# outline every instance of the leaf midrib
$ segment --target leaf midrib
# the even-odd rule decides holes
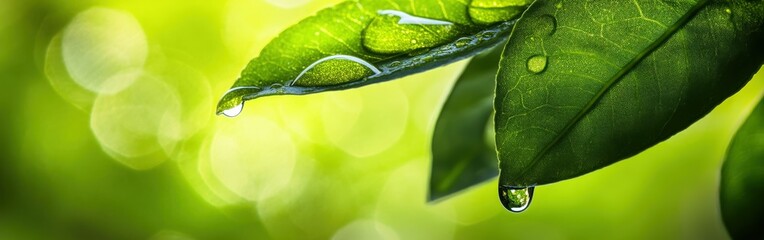
[[[686,25],[702,10],[712,1],[710,0],[701,0],[650,45],[636,56],[609,80],[607,81],[605,86],[600,90],[570,122],[568,122],[561,132],[534,157],[529,166],[524,169],[518,176],[520,178],[525,177],[528,172],[535,167],[540,160],[556,145],[561,141],[584,116],[590,112],[593,108],[611,88],[630,72],[645,59],[669,40],[680,30]]]

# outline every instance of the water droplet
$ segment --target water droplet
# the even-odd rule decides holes
[[[279,83],[275,83],[271,85],[271,88],[283,88],[284,86],[283,84]]]
[[[412,57],[415,56],[422,55],[430,51],[430,49],[426,48],[423,48],[415,50],[409,52],[407,55]]]
[[[531,1],[525,1],[521,0],[517,1],[507,1],[485,0],[472,0],[468,8],[468,12],[472,21],[478,24],[486,25],[510,20],[519,16],[527,7]]]
[[[391,67],[397,67],[401,65],[402,63],[399,61],[396,61],[392,62],[388,65]]]
[[[455,44],[457,48],[461,48],[465,47],[471,43],[472,41],[472,39],[468,38],[464,37],[466,38],[461,38],[456,41]]]
[[[528,58],[526,66],[528,71],[532,73],[537,74],[544,72],[546,70],[548,62],[548,57],[543,55],[535,55]]]
[[[287,84],[289,86],[300,86],[304,87],[311,86],[327,86],[340,84],[360,80],[366,77],[372,76],[382,73],[379,69],[370,63],[357,57],[345,55],[334,55],[319,60],[304,69],[294,80]]]
[[[399,17],[399,21],[396,23],[404,25],[408,24],[425,25],[453,25],[453,23],[449,22],[413,16],[404,12],[399,11],[395,10],[380,10],[377,14],[384,15],[389,15]]]
[[[530,205],[533,198],[534,191],[535,187],[523,188],[516,188],[503,186],[499,186],[499,197],[501,202],[506,209],[513,212],[517,213],[525,211]]]
[[[556,32],[557,26],[557,18],[549,14],[545,14],[539,17],[539,21],[541,22],[543,27],[538,28],[538,32],[545,33],[550,36],[554,34]]]
[[[496,36],[496,32],[490,31],[486,31],[488,32],[484,32],[480,34],[479,33],[479,37],[483,40],[488,40]]]
[[[243,110],[244,102],[241,102],[241,103],[229,109],[223,111],[222,114],[228,117],[235,117],[239,115],[242,111]]]
[[[378,12],[379,16],[372,20],[363,32],[362,39],[363,46],[372,52],[382,54],[397,54],[406,53],[420,49],[427,49],[447,43],[466,33],[466,29],[450,22],[413,16],[409,14],[398,11],[390,10],[383,10]]]

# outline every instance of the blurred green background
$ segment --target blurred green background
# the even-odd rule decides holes
[[[727,239],[720,217],[717,194],[719,171],[729,139],[761,96],[764,74],[759,74],[743,90],[686,131],[629,160],[578,178],[537,188],[533,206],[522,214],[507,213],[498,201],[495,180],[434,204],[425,203],[429,166],[430,137],[439,108],[465,61],[403,79],[359,89],[296,97],[270,97],[249,102],[240,117],[229,119],[212,115],[216,100],[236,79],[240,71],[278,32],[338,0],[109,1],[0,0],[0,108],[4,112],[0,118],[0,239],[490,239]]]

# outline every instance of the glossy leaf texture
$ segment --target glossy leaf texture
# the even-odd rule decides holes
[[[724,223],[731,237],[735,239],[764,239],[764,231],[761,227],[764,222],[764,188],[764,100],[756,107],[737,133],[728,149],[727,156],[721,171],[720,196],[721,211]]]
[[[230,109],[236,114],[244,101],[263,96],[281,94],[304,94],[352,88],[397,78],[429,69],[469,57],[499,44],[509,35],[514,22],[531,1],[523,0],[476,0],[472,1],[448,0],[390,0],[386,1],[368,0],[345,1],[320,12],[287,29],[265,47],[258,56],[249,63],[231,89],[224,94],[217,107],[218,115]],[[469,11],[477,7],[480,11]]]
[[[434,201],[498,176],[498,171],[492,121],[495,80],[502,49],[498,47],[492,50],[476,56],[471,61],[455,84],[441,111],[434,130],[432,142],[432,162],[429,192],[429,200]]]
[[[551,183],[579,176],[632,156],[668,138],[689,126],[743,86],[761,66],[764,55],[762,32],[764,6],[761,1],[734,0],[730,1],[687,0],[673,1],[643,1],[599,0],[595,1],[541,0],[532,4],[515,27],[504,53],[497,80],[496,115],[497,142],[500,164],[500,185],[504,187],[524,187]]]

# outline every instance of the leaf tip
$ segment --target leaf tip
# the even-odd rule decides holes
[[[216,115],[223,115],[231,117],[235,117],[237,115],[242,111],[244,102],[246,100],[245,97],[258,95],[256,94],[260,92],[260,87],[233,87],[226,92],[220,100],[217,105],[216,110]]]

